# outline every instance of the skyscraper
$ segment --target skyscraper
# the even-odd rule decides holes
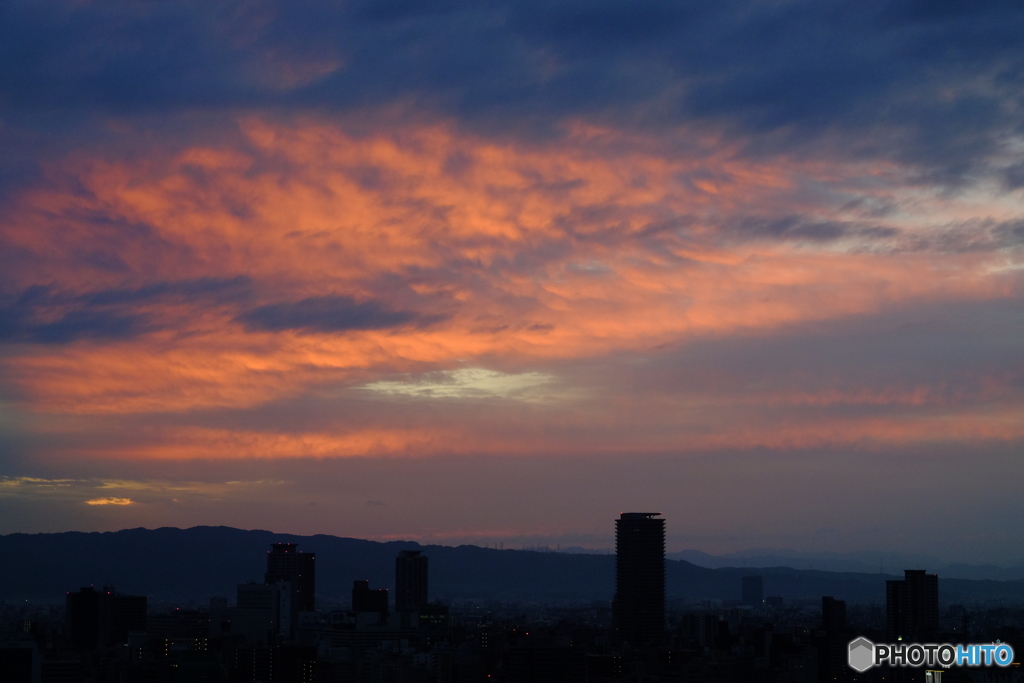
[[[824,631],[828,633],[837,632],[845,632],[847,625],[847,620],[846,601],[838,600],[830,596],[822,596],[822,627]]]
[[[276,644],[279,636],[289,637],[295,625],[292,619],[293,611],[291,601],[293,596],[292,583],[285,581],[280,581],[269,584],[249,583],[237,585],[237,607],[229,611],[230,631],[233,636],[242,636],[251,643],[262,643],[269,646]]]
[[[616,591],[613,603],[613,625],[618,638],[634,645],[663,642],[665,630],[665,520],[655,518],[662,513],[622,513],[616,523]]]
[[[428,559],[418,551],[408,551],[401,551],[396,559],[395,569],[396,607],[397,612],[410,611],[418,611],[427,605],[428,595]]]
[[[818,639],[819,680],[823,683],[847,683],[864,677],[858,677],[849,665],[849,643],[854,637],[847,627],[847,614],[845,601],[837,600],[831,596],[822,596],[822,632]]]
[[[905,570],[905,580],[886,580],[887,634],[890,643],[900,639],[911,642],[928,642],[937,637],[939,628],[938,611],[938,576],[934,574],[926,574],[924,570]]]
[[[297,550],[297,544],[285,543],[274,543],[268,553],[265,583],[269,585],[284,581],[290,582],[292,586],[292,612],[313,611],[315,603],[315,553],[305,553]]]
[[[78,593],[68,592],[66,598],[66,615],[68,632],[71,640],[77,648],[86,649],[91,649],[96,647],[98,643],[99,599],[100,594],[92,587],[82,587]]]

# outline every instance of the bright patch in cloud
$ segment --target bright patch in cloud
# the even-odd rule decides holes
[[[42,487],[46,488],[57,487],[70,487],[75,480],[67,479],[50,479],[30,477],[5,477],[0,480],[0,487],[11,489],[15,488],[30,487]]]
[[[133,504],[133,500],[126,498],[106,497],[104,498],[99,498],[85,501],[87,505],[113,505],[124,506]]]
[[[524,400],[536,400],[542,396],[535,390],[548,384],[554,379],[552,375],[537,372],[510,374],[479,368],[467,368],[458,370],[430,373],[421,380],[408,382],[386,381],[370,383],[364,388],[377,392],[394,395],[404,395],[425,398],[497,397]]]

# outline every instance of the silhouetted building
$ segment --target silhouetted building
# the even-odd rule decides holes
[[[292,590],[289,582],[277,582],[271,585],[251,582],[237,585],[237,600],[235,609],[227,609],[226,620],[229,624],[229,633],[244,637],[248,643],[271,646],[278,642],[280,636],[287,636],[293,629],[291,600]],[[216,619],[223,619],[223,615],[217,614]],[[215,615],[211,612],[211,622]]]
[[[81,659],[69,658],[67,659],[44,659],[41,663],[40,679],[41,683],[80,683],[86,680],[86,668]]]
[[[837,600],[830,596],[822,596],[822,627],[825,632],[843,632],[847,629],[846,605],[845,601]]]
[[[665,633],[665,521],[655,517],[662,513],[622,513],[616,523],[616,591],[613,603],[613,626],[618,638],[634,645],[663,642]]]
[[[526,638],[506,650],[504,661],[506,671],[506,680],[510,683],[584,683],[587,677],[587,663],[583,648],[574,648],[567,643],[556,642],[552,639]]]
[[[92,587],[82,587],[78,593],[68,592],[66,598],[66,618],[69,637],[74,646],[81,649],[93,649],[97,646],[98,638],[98,625],[99,593]]]
[[[845,601],[837,600],[830,596],[822,596],[822,633],[818,641],[819,670],[818,683],[847,683],[854,680],[853,670],[848,666],[848,645],[854,635],[847,630],[846,605]]]
[[[450,623],[449,609],[446,605],[429,604],[420,608],[418,616],[419,629],[423,638],[428,642],[432,643],[445,638],[449,635]]]
[[[8,643],[0,642],[0,679],[7,683],[40,683],[41,661],[40,654],[35,642]]]
[[[315,554],[298,551],[297,544],[285,543],[274,543],[267,555],[267,570],[264,583],[269,584],[286,581],[291,583],[293,608],[296,611],[311,611],[315,609]]]
[[[939,626],[938,595],[938,576],[934,574],[926,574],[924,570],[905,570],[905,580],[886,580],[887,634],[888,642],[894,642],[898,639],[913,642],[933,642],[938,635]]]
[[[316,648],[290,645],[274,647],[257,647],[237,648],[230,651],[231,681],[282,681],[288,683],[304,683],[308,681],[321,680],[315,676],[316,664]],[[194,680],[179,674],[175,680]],[[226,680],[212,677],[207,680]]]
[[[741,577],[741,600],[742,604],[752,606],[758,606],[762,605],[763,599],[763,577],[758,575]]]
[[[721,621],[716,614],[704,614],[691,613],[683,615],[682,624],[682,636],[689,641],[696,641],[702,648],[713,649],[718,645],[719,641],[725,642],[722,638],[722,628],[727,626],[727,622]]]
[[[69,637],[76,647],[84,649],[102,648],[117,644],[126,643],[128,633],[132,631],[144,631],[146,626],[147,597],[141,596],[123,595],[116,593],[113,586],[107,586],[100,592],[91,587],[84,587],[77,593],[68,593],[66,600],[66,613]]]
[[[299,620],[299,611],[313,611],[315,607],[315,553],[308,553],[297,551],[297,544],[285,543],[274,543],[267,555],[267,571],[265,575],[265,584],[270,585],[279,584],[288,586],[289,594],[286,599],[282,598],[282,602],[287,602],[288,612],[279,616],[278,620],[282,635],[291,635]]]
[[[398,612],[419,610],[427,605],[428,595],[428,559],[418,551],[408,551],[401,551],[396,559],[395,605]]]
[[[389,612],[388,589],[369,589],[369,580],[358,580],[354,581],[352,593],[352,611],[359,613],[374,612],[384,614]]]

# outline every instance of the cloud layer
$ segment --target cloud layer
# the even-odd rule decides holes
[[[507,459],[711,461],[704,469],[742,521],[754,479],[733,490],[715,472],[756,452],[801,462],[786,474],[806,490],[845,471],[829,453],[906,462],[924,450],[972,452],[1019,476],[1000,454],[1024,442],[1024,210],[1021,111],[1024,12],[1017,3],[562,2],[189,3],[7,2],[0,9],[0,209],[0,468],[5,506],[52,499],[31,481],[129,481],[124,468],[146,468],[136,480],[170,482],[141,496],[102,496],[79,482],[62,505],[157,520],[202,462],[236,469],[220,481],[256,481],[260,463],[293,462],[309,483],[336,458],[403,463],[458,457],[499,469]],[[474,538],[484,533],[432,518],[429,530],[397,518],[363,533]],[[512,535],[585,533],[581,527],[540,530],[536,519],[510,514],[487,525]],[[217,488],[240,511],[268,490]],[[556,511],[561,493],[539,491],[538,508]],[[779,529],[797,509],[775,501]],[[952,482],[973,465],[944,468]],[[359,498],[387,503],[381,491]]]

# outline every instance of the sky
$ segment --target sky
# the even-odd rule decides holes
[[[667,521],[668,550],[902,551],[973,563],[1024,563],[1024,99],[1024,6],[1017,0],[720,0],[368,1],[2,0],[0,9],[0,533],[213,525],[452,544],[613,547],[613,520],[623,511],[661,511]]]

